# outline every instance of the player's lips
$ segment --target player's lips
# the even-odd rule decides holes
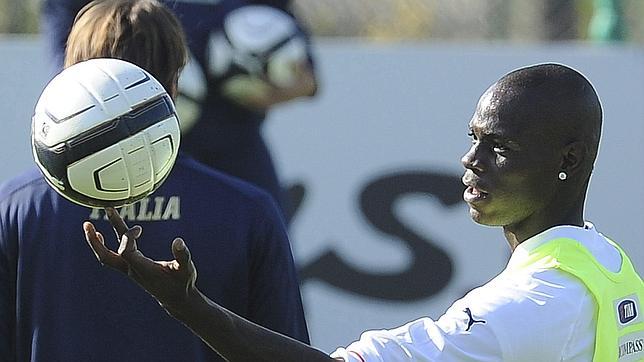
[[[480,202],[487,199],[489,195],[485,192],[477,188],[472,186],[468,186],[465,190],[463,194],[463,198],[465,202],[470,203],[475,203]]]
[[[476,203],[488,199],[489,195],[480,185],[480,183],[475,178],[464,175],[462,179],[463,185],[467,186],[463,194],[463,198],[465,202],[470,203]]]

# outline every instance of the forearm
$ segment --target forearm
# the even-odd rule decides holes
[[[311,69],[306,68],[299,70],[295,80],[292,85],[284,88],[273,88],[273,90],[268,96],[266,102],[267,107],[286,102],[303,97],[310,97],[316,94],[318,86],[315,75]]]
[[[180,306],[166,308],[173,316],[182,322],[214,350],[230,361],[331,361],[335,361],[323,352],[291,338],[269,330],[251,322],[229,311],[213,302],[196,290],[189,295],[185,303]]]
[[[318,86],[317,81],[312,69],[307,68],[298,70],[294,81],[289,86],[278,87],[271,84],[265,80],[251,76],[239,76],[234,81],[225,82],[221,91],[224,96],[233,101],[247,108],[257,110],[266,110],[276,105],[303,97],[311,97],[316,94]]]

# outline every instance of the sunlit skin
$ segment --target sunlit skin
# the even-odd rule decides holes
[[[584,132],[571,132],[585,120],[558,117],[559,102],[566,112],[569,107],[564,96],[561,101],[555,99],[558,95],[518,89],[510,83],[500,82],[490,87],[480,99],[475,112],[469,124],[469,133],[472,145],[461,161],[466,170],[462,179],[467,187],[463,196],[470,208],[470,214],[473,220],[483,225],[503,227],[505,235],[512,249],[528,238],[556,225],[572,225],[583,226],[583,211],[586,188],[593,161],[587,157],[588,142],[584,138]],[[569,178],[565,181],[557,179],[560,171],[565,171]]]

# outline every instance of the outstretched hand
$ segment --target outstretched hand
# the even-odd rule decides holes
[[[119,241],[119,246],[116,252],[106,247],[104,237],[94,226],[91,222],[84,222],[83,227],[87,241],[100,263],[113,268],[127,275],[158,300],[160,304],[170,312],[177,306],[184,302],[189,294],[196,291],[195,283],[197,274],[189,251],[182,238],[175,238],[171,247],[175,259],[171,261],[155,261],[145,256],[137,247],[137,240],[143,231],[139,225],[129,228],[114,208],[106,208],[106,213]]]
[[[83,226],[87,242],[94,252],[99,262],[126,274],[159,301],[162,306],[173,316],[182,322],[215,351],[228,360],[259,361],[291,361],[297,356],[297,360],[316,361],[334,361],[324,353],[298,341],[267,329],[245,319],[216,304],[198,291],[195,286],[196,270],[189,251],[181,238],[176,238],[171,245],[175,261],[155,261],[142,254],[137,247],[137,240],[143,231],[139,225],[129,228],[114,208],[106,208],[106,213],[119,241],[118,251],[113,251],[106,247],[104,238],[91,222],[85,222]]]

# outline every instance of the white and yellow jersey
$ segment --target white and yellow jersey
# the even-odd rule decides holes
[[[551,240],[566,238],[577,240],[609,271],[618,272],[622,263],[620,252],[588,222],[585,227],[560,226],[549,229],[521,243],[513,253],[505,270],[486,284],[469,292],[465,297],[457,301],[436,321],[429,318],[422,318],[395,329],[364,332],[360,339],[347,347],[337,349],[331,356],[351,362],[392,361],[589,361],[593,360],[597,321],[597,306],[591,293],[581,281],[567,272],[552,268],[528,268],[516,267],[524,264],[533,250]],[[644,353],[634,351],[634,359],[620,359],[620,361],[638,360]]]

